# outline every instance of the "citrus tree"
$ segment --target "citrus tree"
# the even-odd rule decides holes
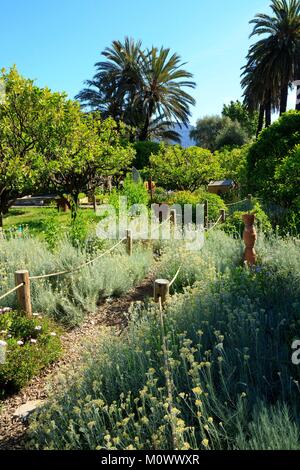
[[[171,190],[186,190],[193,191],[203,185],[207,185],[211,181],[220,177],[221,171],[218,160],[209,150],[196,147],[183,148],[178,145],[172,146],[161,144],[159,153],[150,157],[151,173],[157,184]]]
[[[43,153],[42,168],[41,174],[44,181],[48,180],[57,193],[63,196],[67,196],[71,205],[72,217],[76,219],[79,197],[79,193],[94,193],[96,189],[103,181],[104,177],[120,174],[128,168],[135,155],[134,149],[126,140],[126,127],[121,123],[117,123],[111,118],[104,120],[95,115],[86,115],[81,112],[78,103],[68,100],[63,100],[58,105],[58,112],[52,124],[49,134],[42,144]]]
[[[2,97],[0,104],[0,223],[2,227],[3,216],[7,211],[16,198],[30,193],[35,187],[38,180],[38,166],[37,162],[40,158],[40,152],[39,143],[41,142],[45,127],[55,113],[55,102],[60,94],[53,94],[50,90],[38,88],[33,81],[22,77],[14,67],[8,71],[2,70],[0,80],[5,92]]]

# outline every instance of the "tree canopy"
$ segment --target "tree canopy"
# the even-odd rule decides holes
[[[2,70],[2,79],[5,85],[5,98],[0,105],[0,212],[4,215],[15,198],[28,194],[34,190],[48,189],[69,197],[74,214],[76,214],[79,193],[93,191],[106,176],[115,174],[126,169],[134,157],[135,151],[126,139],[128,132],[125,125],[110,119],[102,120],[96,115],[85,115],[81,111],[78,103],[67,99],[66,94],[54,93],[46,88],[39,88],[31,81],[20,76],[16,69],[12,68],[9,72]]]
[[[141,42],[126,37],[124,41],[113,41],[111,47],[105,49],[102,53],[106,60],[96,63],[96,73],[92,80],[85,81],[87,86],[76,97],[81,103],[84,108],[93,111],[99,111],[104,117],[112,116],[116,121],[122,121],[136,129],[133,138],[144,141],[154,137],[176,140],[180,136],[171,128],[174,122],[184,125],[188,124],[190,113],[190,106],[195,104],[195,99],[185,90],[195,87],[191,73],[186,71],[179,55],[163,47],[159,48],[144,49]]]
[[[209,150],[196,147],[183,148],[178,145],[172,146],[161,144],[159,154],[150,156],[151,173],[153,178],[157,184],[171,190],[186,190],[193,191],[197,189],[201,186],[206,185],[211,181],[220,177],[221,171],[217,159]]]
[[[271,110],[279,110],[282,115],[287,109],[288,92],[293,83],[300,78],[300,0],[272,0],[271,4],[272,16],[263,13],[257,14],[250,24],[254,25],[251,37],[259,37],[258,41],[251,45],[247,57],[247,61],[242,74],[242,86],[244,90],[244,102],[251,110],[259,110],[260,116],[258,134],[265,124],[267,128],[271,123]],[[296,109],[300,110],[300,104],[296,103]]]

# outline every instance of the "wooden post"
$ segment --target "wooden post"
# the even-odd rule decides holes
[[[161,203],[159,206],[159,225],[160,224],[162,224],[163,220],[163,212],[161,209],[160,211],[161,207]]]
[[[207,228],[208,228],[209,219],[208,221],[209,214],[208,213],[209,209],[208,204],[208,200],[205,200],[204,203],[204,227]]]
[[[32,316],[32,307],[31,303],[30,284],[29,273],[26,269],[21,271],[16,271],[15,274],[15,284],[16,286],[22,283],[23,283],[23,286],[18,289],[17,292],[18,303],[21,310],[25,313],[26,313],[27,318]]]
[[[132,231],[131,230],[127,230],[126,233],[126,238],[127,254],[130,256],[132,256],[133,248]]]
[[[154,281],[154,300],[157,304],[159,302],[159,298],[161,298],[162,305],[165,303],[169,295],[169,284],[170,284],[168,280],[160,279]]]
[[[176,230],[177,220],[177,214],[176,209],[172,209],[170,212],[170,220]]]
[[[152,177],[150,176],[148,180],[148,190],[150,194],[150,201],[152,204],[153,200],[153,186]]]
[[[93,208],[94,212],[97,212],[97,202],[96,195],[93,195]]]
[[[223,223],[225,223],[226,219],[226,211],[225,209],[221,209],[220,211],[221,221]]]

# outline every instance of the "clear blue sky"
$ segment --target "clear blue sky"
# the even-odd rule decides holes
[[[24,76],[35,79],[40,86],[47,86],[56,91],[66,91],[72,99],[82,87],[85,79],[92,78],[94,71],[94,63],[99,60],[101,51],[115,39],[122,39],[126,35],[142,40],[145,46],[163,45],[179,53],[187,64],[186,68],[193,73],[198,87],[193,93],[198,103],[192,111],[192,123],[201,116],[221,112],[222,104],[241,97],[240,80],[240,68],[244,64],[249,42],[248,37],[251,29],[248,21],[258,12],[268,11],[269,0],[86,0],[11,0],[6,2],[1,1],[0,54],[0,67],[9,67],[15,64]]]

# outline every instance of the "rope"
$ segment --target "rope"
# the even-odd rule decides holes
[[[5,294],[0,297],[0,301],[7,297],[8,296],[16,291],[24,285],[24,283],[22,283],[20,284],[9,291]]]
[[[213,226],[207,229],[208,232],[214,229],[222,219],[222,215],[221,215],[218,220],[217,220]]]
[[[160,224],[158,224],[158,226],[153,229],[153,232],[151,227],[151,232],[152,234],[156,232],[158,230],[162,228],[165,224],[171,220],[171,216],[170,215],[167,219]]]
[[[249,201],[249,199],[245,199],[234,203],[226,204],[227,206],[228,207],[240,204],[244,202]]]
[[[182,264],[177,271],[174,277],[170,283],[169,286],[170,287],[173,285],[177,278],[182,268]]]
[[[72,274],[70,273],[76,272],[87,266],[91,265],[93,263],[106,255],[111,252],[122,243],[126,240],[126,236],[117,243],[117,244],[112,247],[92,260],[89,261],[77,267],[72,270],[67,270],[55,273],[37,276],[33,276],[28,279],[32,280],[37,280],[49,278],[67,274]]]

